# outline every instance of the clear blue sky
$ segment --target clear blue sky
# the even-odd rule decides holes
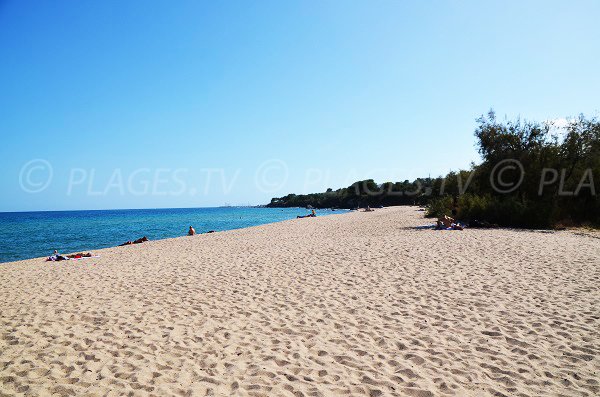
[[[374,178],[379,182],[445,174],[478,160],[473,134],[476,118],[493,107],[500,116],[545,120],[582,114],[596,115],[600,107],[600,1],[431,1],[334,1],[330,2],[250,1],[0,1],[0,185],[0,211],[72,209],[186,207],[266,203],[274,196],[343,187],[358,179]],[[22,168],[34,159],[33,171]],[[36,166],[52,165],[52,179],[48,170]]]

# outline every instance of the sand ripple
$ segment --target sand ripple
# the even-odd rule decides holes
[[[466,230],[462,232],[439,232],[412,228],[426,222],[415,208],[404,207],[312,219],[303,219],[235,231],[180,238],[100,251],[102,258],[58,265],[34,260],[0,265],[0,395],[79,396],[444,396],[591,396],[600,395],[600,240],[583,234],[501,230]]]

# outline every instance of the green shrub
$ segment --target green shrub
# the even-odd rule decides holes
[[[452,198],[449,196],[443,196],[437,197],[431,199],[427,207],[425,214],[426,217],[440,217],[444,215],[450,215],[452,206]]]

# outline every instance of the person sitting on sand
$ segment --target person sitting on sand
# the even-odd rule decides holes
[[[365,212],[370,212],[375,211],[369,207],[371,206],[367,206],[365,210]]]
[[[59,261],[68,260],[69,258],[63,255],[59,254],[58,250],[54,250],[54,254],[49,257],[48,257],[46,261]]]
[[[190,226],[188,231],[188,235],[191,236],[195,235],[196,233],[195,229],[191,226]]]
[[[452,227],[451,226],[454,221],[454,219],[446,215],[445,215],[441,217],[436,221],[437,226],[439,229]]]

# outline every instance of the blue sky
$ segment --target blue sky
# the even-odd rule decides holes
[[[542,120],[598,113],[600,85],[600,1],[515,1],[381,2],[335,1],[326,2],[258,1],[199,2],[106,1],[0,1],[0,185],[0,211],[121,208],[183,207],[266,203],[274,196],[348,186],[352,181],[371,177],[380,182],[441,175],[478,161],[473,134],[476,118],[492,107],[501,116]]]

